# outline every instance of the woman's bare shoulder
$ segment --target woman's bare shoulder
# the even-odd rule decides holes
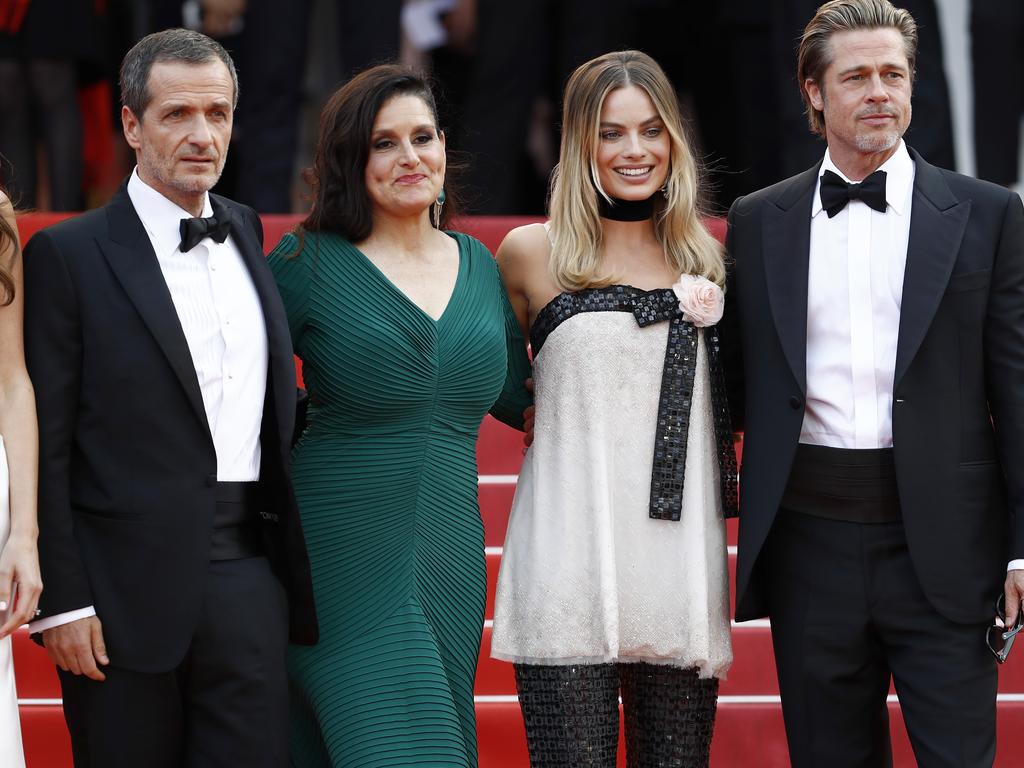
[[[532,223],[515,228],[509,231],[503,240],[496,254],[500,265],[514,267],[520,264],[534,266],[539,263],[547,264],[550,251],[550,243],[546,226],[540,223]]]

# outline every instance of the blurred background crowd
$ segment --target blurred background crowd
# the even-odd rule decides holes
[[[819,158],[825,146],[808,132],[794,78],[796,41],[819,0],[352,0],[0,0],[0,179],[21,209],[72,211],[104,204],[132,165],[121,135],[116,78],[121,56],[143,35],[162,28],[187,25],[222,41],[238,64],[241,95],[227,168],[216,190],[268,214],[305,210],[301,169],[309,163],[318,112],[329,94],[351,74],[374,63],[396,59],[428,69],[437,82],[448,145],[463,168],[463,192],[470,214],[543,214],[549,172],[557,159],[559,94],[574,66],[598,54],[628,46],[654,55],[675,83],[690,123],[693,142],[708,171],[711,212],[723,212],[734,198],[802,170]],[[906,140],[932,162],[1010,186],[1017,184],[1024,89],[1024,3],[1019,0],[903,0],[920,25],[920,43],[913,123]],[[955,142],[951,80],[963,81],[972,142]],[[949,28],[967,55],[949,57]]]

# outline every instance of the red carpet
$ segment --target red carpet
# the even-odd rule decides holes
[[[522,455],[521,435],[489,418],[484,422],[478,445],[481,512],[485,523],[488,552],[488,585],[487,624],[485,628],[476,685],[481,768],[528,768],[525,741],[510,664],[489,659],[490,621],[493,614],[493,595],[509,508]],[[712,768],[783,768],[788,762],[768,625],[765,621],[734,625],[733,637],[736,662],[722,687],[712,754]],[[23,630],[15,638],[15,663],[28,768],[71,768],[70,744],[63,722],[57,678],[44,651],[31,642]],[[1024,661],[1017,657],[1002,668],[999,683],[997,768],[1018,768],[1024,761]],[[493,250],[505,232],[526,219],[481,218],[464,221],[461,228],[477,236]],[[889,697],[896,768],[910,768],[915,764],[895,698]],[[268,251],[298,217],[264,217]],[[19,224],[23,238],[60,217],[38,214],[21,218]],[[724,222],[715,219],[710,226],[718,237],[723,235]],[[729,524],[729,547],[736,544],[736,523]],[[735,549],[730,549],[730,572],[734,571]]]

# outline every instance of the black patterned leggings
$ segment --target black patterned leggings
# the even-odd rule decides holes
[[[707,768],[709,761],[709,751],[717,704],[718,679],[699,679],[696,670],[643,663],[605,664],[556,666],[515,664],[515,670],[519,699],[524,719],[532,768],[615,768],[619,729],[618,699],[621,687],[628,768]]]

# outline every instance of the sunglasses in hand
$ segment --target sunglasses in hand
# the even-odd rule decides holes
[[[998,663],[1002,664],[1006,661],[1017,635],[1024,627],[1024,610],[1018,610],[1016,621],[1014,627],[1008,629],[1005,625],[1005,594],[1000,594],[996,604],[996,611],[999,621],[988,628],[986,635],[986,644]]]

